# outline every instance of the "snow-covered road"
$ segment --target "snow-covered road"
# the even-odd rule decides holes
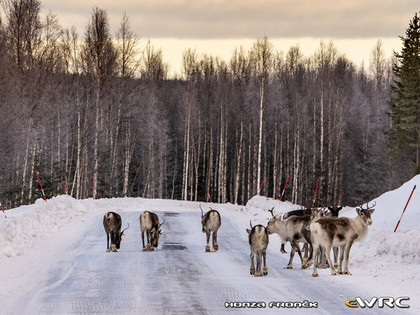
[[[142,252],[138,219],[141,211],[120,211],[124,228],[129,221],[130,225],[123,238],[120,251],[116,253],[106,253],[106,238],[102,223],[103,212],[93,211],[74,219],[44,241],[40,242],[22,256],[9,258],[14,260],[13,266],[0,263],[3,286],[8,288],[6,292],[0,292],[0,300],[3,314],[189,314],[269,313],[294,313],[299,314],[314,313],[314,309],[269,308],[269,302],[317,302],[316,314],[353,314],[358,311],[345,306],[345,302],[358,296],[371,297],[373,293],[363,289],[363,284],[353,288],[352,283],[365,281],[363,271],[357,270],[354,276],[330,276],[328,271],[320,272],[320,278],[311,278],[311,270],[300,270],[297,255],[294,262],[295,270],[282,269],[287,264],[288,256],[279,253],[278,241],[272,235],[267,256],[268,276],[257,279],[249,274],[249,247],[243,219],[236,223],[233,215],[222,216],[222,225],[219,231],[219,251],[215,253],[205,253],[205,234],[201,233],[200,214],[196,203],[197,211],[182,212],[170,207],[156,212],[165,223],[162,227],[163,232],[158,249],[154,252]],[[248,309],[226,308],[226,302],[265,302],[265,309]],[[363,313],[397,314],[398,309],[365,309]],[[411,313],[409,309],[405,309],[405,314]]]

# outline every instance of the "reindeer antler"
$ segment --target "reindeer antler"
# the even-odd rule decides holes
[[[376,203],[376,201],[373,202],[372,206],[369,206],[369,200],[366,204],[366,209],[363,208],[363,204],[359,206],[361,210],[371,210],[371,208],[375,207]]]
[[[204,216],[203,209],[201,207],[201,203],[199,206],[201,210],[202,216],[201,214],[202,218]]]
[[[250,219],[250,224],[251,230],[253,228],[252,225],[251,221]]]
[[[271,210],[267,210],[272,214],[272,217],[275,217],[273,211],[274,213],[274,206]]]
[[[129,223],[127,223],[127,228],[124,229],[121,233],[121,234],[126,230],[129,228]]]

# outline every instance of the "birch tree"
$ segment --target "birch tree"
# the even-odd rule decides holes
[[[252,48],[250,52],[251,63],[253,68],[253,74],[256,79],[258,83],[259,89],[259,106],[258,135],[257,164],[256,185],[258,190],[260,188],[261,174],[261,154],[263,142],[263,129],[264,107],[264,95],[267,83],[271,70],[272,70],[273,58],[272,52],[273,48],[272,44],[269,42],[267,36],[259,39],[254,43]]]
[[[93,174],[92,178],[94,183],[93,188],[93,198],[97,197],[99,159],[98,152],[99,148],[100,120],[101,91],[104,85],[104,81],[115,59],[115,53],[110,34],[108,17],[105,11],[96,7],[93,11],[85,36],[85,44],[90,56],[92,62],[92,66],[96,83],[95,86],[95,130],[94,141]]]

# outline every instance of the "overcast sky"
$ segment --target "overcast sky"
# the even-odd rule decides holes
[[[379,38],[383,41],[387,56],[391,55],[393,50],[400,50],[401,46],[398,36],[403,35],[416,11],[420,11],[419,0],[243,0],[93,0],[75,0],[69,1],[41,0],[44,13],[50,11],[58,16],[59,23],[65,27],[75,26],[82,37],[95,5],[108,13],[113,33],[117,30],[123,13],[126,12],[129,17],[132,29],[142,40],[150,39],[156,48],[162,48],[166,61],[171,64],[173,70],[177,71],[183,51],[188,48],[226,58],[231,56],[234,48],[243,45],[246,49],[257,37],[268,36],[278,50],[287,51],[291,45],[299,44],[305,54],[310,55],[318,48],[320,39],[333,40],[340,52],[345,54],[357,64],[364,60],[368,62],[370,52]]]

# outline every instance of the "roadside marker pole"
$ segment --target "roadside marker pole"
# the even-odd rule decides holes
[[[212,202],[211,199],[209,191],[209,187],[207,185],[206,189],[207,187],[207,193],[209,202],[211,203]]]
[[[258,195],[260,195],[260,192],[266,179],[264,178],[258,191]]]
[[[289,176],[288,176],[284,187],[280,198],[280,201],[282,201],[283,196],[288,182],[289,180]]]
[[[3,212],[5,216],[6,219],[7,217],[5,213],[4,209],[0,201],[0,205],[1,209]]]
[[[319,177],[317,180],[314,196],[314,200],[313,201],[314,205],[315,205],[317,193],[318,188],[319,184]]]
[[[38,180],[41,190],[44,200],[47,201],[42,185],[40,180],[39,175],[37,171],[35,171],[35,172],[37,176]]]
[[[65,184],[64,180],[63,179],[62,183],[66,194],[68,194],[66,185]]]
[[[341,205],[343,194],[344,196],[344,191],[343,191],[340,197],[339,201],[338,206]]]
[[[394,232],[396,232],[401,220],[406,209],[409,203],[415,189],[416,189],[416,184],[413,188],[413,189],[406,204],[399,220],[394,230]]]

